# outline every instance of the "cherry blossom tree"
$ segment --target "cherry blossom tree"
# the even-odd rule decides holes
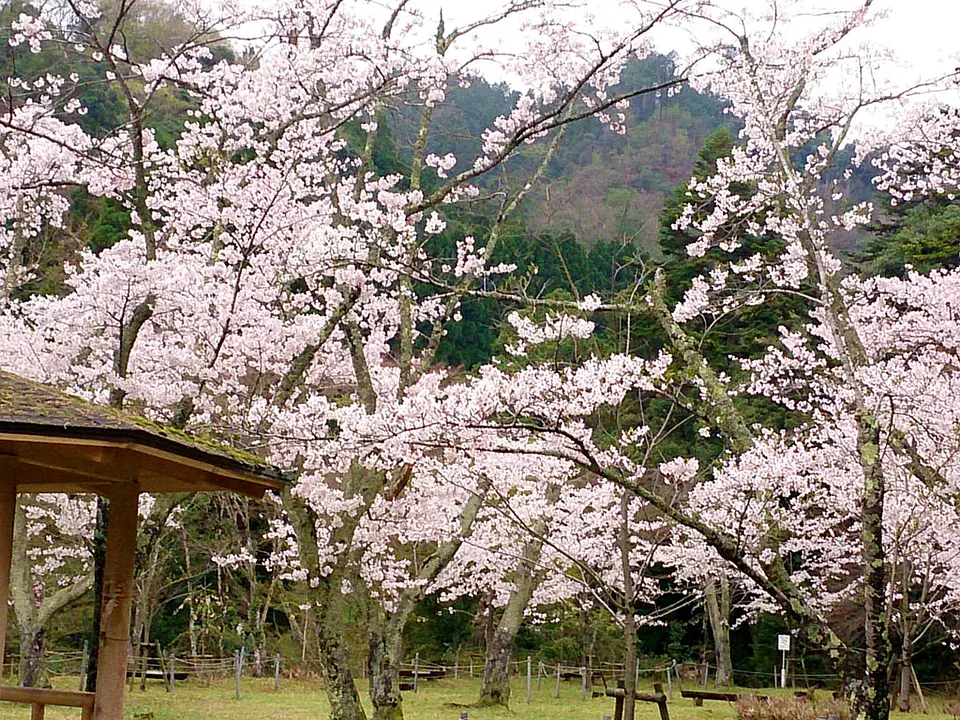
[[[834,568],[853,555],[860,571],[840,578],[865,601],[865,683],[854,694],[858,717],[886,717],[891,539],[908,546],[908,525],[891,523],[900,487],[919,482],[950,501],[950,445],[948,408],[935,417],[920,411],[942,405],[952,378],[951,315],[917,289],[953,276],[912,277],[900,288],[846,280],[829,244],[833,234],[865,222],[869,206],[846,207],[829,173],[865,108],[908,99],[905,90],[869,85],[878,57],[852,43],[872,13],[869,0],[788,42],[786,15],[745,19],[694,3],[625,3],[616,28],[603,28],[568,3],[517,2],[452,28],[409,0],[389,4],[316,0],[249,12],[266,34],[253,63],[214,62],[207,45],[238,17],[196,18],[197,37],[148,62],[129,58],[116,20],[105,36],[94,6],[77,2],[65,36],[40,17],[20,17],[13,40],[31,48],[64,41],[103,64],[103,81],[118,85],[130,110],[129,123],[102,139],[76,128],[70,78],[30,79],[0,121],[9,181],[1,249],[7,289],[31,271],[17,263],[24,240],[63,220],[63,184],[117,199],[132,213],[130,236],[100,253],[82,251],[69,269],[63,297],[3,298],[1,365],[112,404],[127,404],[162,422],[236,441],[302,470],[301,481],[283,500],[297,537],[301,572],[317,605],[323,671],[335,718],[363,718],[339,613],[349,598],[364,598],[372,618],[371,690],[378,719],[403,716],[397,681],[401,633],[411,609],[463,549],[490,497],[508,497],[529,477],[574,486],[585,473],[615,501],[603,506],[619,519],[619,586],[629,609],[642,586],[638,517],[650,511],[690,533],[804,628],[806,639],[844,661],[858,656],[784,562],[790,543],[855,519],[860,534],[809,556],[808,567]],[[618,72],[630,54],[649,52],[649,33],[669,18],[717,32],[715,66],[690,80],[727,98],[743,125],[741,144],[711,177],[690,183],[691,208],[677,223],[695,233],[690,255],[709,255],[712,267],[675,307],[668,307],[662,276],[625,298],[533,299],[484,281],[513,272],[491,264],[505,225],[544,173],[570,122],[596,117],[619,132],[630,96],[669,90],[681,77],[654,87],[617,91]],[[793,450],[809,460],[807,480],[835,480],[841,502],[821,518],[802,504],[821,486],[805,486],[796,517],[811,521],[773,533],[754,528],[751,545],[685,490],[698,470],[648,452],[647,423],[606,428],[594,422],[599,413],[652,398],[669,399],[693,423],[724,438],[730,454],[710,477],[735,503],[748,472]],[[668,346],[658,357],[599,353],[573,367],[538,362],[522,368],[492,365],[467,378],[436,366],[437,349],[468,294],[531,305],[553,313],[535,322],[515,317],[517,355],[540,342],[591,335],[590,313],[642,314],[657,320]],[[807,305],[809,323],[761,358],[743,362],[749,382],[734,384],[712,368],[699,351],[692,321],[730,313],[777,293],[791,293]],[[433,115],[450,88],[493,62],[522,88],[512,109],[484,131],[478,156],[464,159],[429,146]],[[389,107],[414,102],[420,118],[406,176],[379,172],[372,153]],[[196,105],[174,146],[162,148],[147,124],[151,99],[163,87],[181,88]],[[799,414],[800,429],[784,436],[748,425],[735,400],[742,393],[758,394]],[[492,207],[492,221],[472,237],[457,238],[452,258],[432,252],[454,207]],[[745,235],[778,238],[773,255],[726,261]],[[942,159],[951,134],[943,132],[935,154],[902,136],[897,152]],[[895,163],[887,177],[905,192],[940,191],[945,185],[902,179]],[[516,24],[523,28],[523,50],[501,55],[496,41]],[[533,161],[508,175],[521,151]],[[949,162],[932,165],[949,186]],[[359,130],[362,148],[346,140],[346,129]],[[757,188],[748,198],[733,190],[745,182]]]
[[[20,649],[20,683],[25,686],[39,686],[45,678],[45,635],[49,621],[55,613],[86,594],[91,589],[93,577],[89,540],[95,516],[94,504],[88,497],[71,497],[55,494],[18,496],[14,526],[11,593],[19,631]]]
[[[66,295],[10,301],[4,315],[5,366],[116,405],[125,403],[176,427],[203,428],[242,442],[264,437],[277,458],[306,459],[298,496],[307,500],[307,522],[297,522],[305,565],[326,617],[320,622],[326,679],[336,716],[362,717],[335,613],[345,582],[366,580],[387,634],[372,660],[384,681],[372,684],[379,717],[400,715],[396,685],[399,633],[418,589],[460,545],[456,535],[429,535],[436,549],[426,577],[407,577],[403,603],[393,591],[403,585],[390,574],[362,578],[353,546],[393,550],[365,524],[377,515],[385,538],[406,530],[422,543],[406,513],[437,506],[424,498],[409,507],[397,499],[410,478],[441,493],[440,471],[415,469],[398,457],[387,462],[330,434],[388,419],[403,396],[436,387],[443,374],[429,372],[447,324],[459,321],[459,300],[490,275],[511,270],[488,267],[505,223],[550,162],[567,123],[594,117],[620,130],[623,105],[635,94],[658,92],[680,81],[615,93],[618,71],[629,55],[649,52],[648,32],[680,8],[680,2],[627,4],[632,21],[577,34],[584,21],[566,4],[519,2],[451,29],[407,1],[388,8],[368,2],[292,4],[246,14],[267,28],[262,50],[251,65],[214,63],[206,46],[235,17],[196,17],[197,37],[145,62],[131,57],[120,41],[123,17],[104,23],[92,5],[76,4],[65,36],[39,16],[19,19],[17,43],[66,42],[104,65],[102,81],[118,85],[131,112],[128,124],[106,138],[59,142],[60,116],[84,111],[70,96],[72,78],[56,78],[50,93],[20,101],[5,123],[12,155],[33,166],[56,150],[57,185],[74,184],[123,203],[134,221],[128,238],[99,253],[83,251],[69,270]],[[525,88],[512,111],[490,126],[474,159],[427,151],[432,115],[451,82],[467,82],[482,63],[495,63]],[[406,177],[378,174],[372,155],[381,115],[390,104],[410,99],[420,105],[420,124]],[[445,204],[493,203],[495,217],[484,237],[460,238],[454,259],[430,257],[428,240],[443,230]],[[170,85],[189,94],[197,109],[173,147],[161,148],[147,124],[152,97]],[[65,206],[50,187],[33,188],[26,175],[17,190],[38,193],[10,211],[29,229],[56,222]],[[542,145],[540,156],[518,183],[486,197],[478,185],[528,145]],[[452,524],[462,538],[489,479],[466,467],[470,490]],[[502,26],[525,22],[524,53],[501,55],[495,46]],[[341,130],[353,123],[365,135],[365,148],[350,148]],[[341,473],[333,488],[327,488],[327,457],[336,450]],[[308,548],[319,536],[338,552],[331,561]],[[425,294],[413,284],[425,280],[438,291]],[[353,393],[345,407],[330,398]],[[16,256],[13,237],[3,247]]]
[[[952,340],[957,324],[931,291],[931,283],[951,284],[952,276],[912,277],[895,291],[880,284],[846,279],[830,248],[833,235],[863,223],[870,216],[868,205],[845,206],[828,174],[859,118],[873,105],[905,101],[913,90],[872,86],[867,70],[880,61],[868,49],[854,46],[856,33],[871,16],[868,1],[794,41],[785,41],[783,14],[756,21],[777,23],[777,32],[756,31],[746,19],[714,12],[700,17],[729,35],[718,71],[694,79],[730,99],[733,111],[743,120],[742,143],[711,177],[690,183],[691,208],[677,223],[694,229],[697,238],[687,250],[697,257],[710,252],[714,265],[673,309],[666,304],[662,274],[647,288],[646,303],[571,303],[572,309],[651,313],[669,340],[669,354],[652,361],[620,355],[589,361],[572,370],[544,366],[508,373],[492,366],[467,383],[434,394],[442,409],[418,413],[411,444],[504,454],[538,454],[561,458],[633,492],[705,543],[802,628],[803,639],[829,654],[847,674],[857,717],[885,718],[888,712],[891,608],[900,590],[892,583],[888,558],[909,534],[894,518],[922,516],[914,498],[905,504],[904,486],[919,485],[952,501],[951,463],[957,443],[944,427],[953,427],[952,413],[942,407],[953,379]],[[613,442],[596,432],[589,417],[638,393],[671,397],[709,432],[725,437],[730,453],[695,505],[645,484],[650,467],[639,459],[636,436],[623,433]],[[805,300],[809,321],[799,332],[788,330],[763,358],[743,361],[749,382],[733,385],[706,362],[689,327],[692,319],[718,317],[780,292]],[[813,459],[806,474],[782,496],[776,487],[781,512],[766,508],[774,528],[742,538],[739,526],[709,513],[722,489],[743,480],[763,484],[787,457]],[[815,592],[796,581],[786,563],[795,542],[810,578],[827,568],[863,602],[865,649],[861,654],[836,630]],[[734,400],[743,392],[763,396],[797,414],[800,427],[788,434],[749,426]],[[740,237],[761,235],[780,239],[773,255],[726,263],[722,257],[740,247]],[[693,203],[709,199],[712,210],[704,217],[695,215]],[[746,198],[730,189],[748,182],[757,190]],[[847,537],[823,544],[841,526],[848,528]],[[749,491],[749,498],[762,499],[770,489]],[[785,522],[796,508],[797,526]],[[828,487],[833,505],[821,503]]]

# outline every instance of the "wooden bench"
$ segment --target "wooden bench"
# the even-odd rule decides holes
[[[441,679],[446,677],[446,670],[442,669],[432,669],[428,670],[418,670],[415,676],[419,679],[432,680]],[[415,675],[413,670],[408,670],[402,669],[398,672],[400,677],[406,679],[412,679]]]
[[[93,720],[94,714],[95,694],[86,692],[32,688],[0,686],[0,701],[4,701],[31,705],[31,720],[43,720],[46,706],[73,707],[81,709],[81,720]]]
[[[415,675],[413,670],[401,669],[398,674],[401,679],[399,686],[400,691],[410,691],[415,689],[413,680]],[[416,675],[417,681],[422,680],[428,680],[428,681],[441,679],[446,677],[446,669],[431,669],[429,670],[417,670]]]
[[[138,678],[145,674],[147,679],[157,679],[167,681],[170,673],[159,669],[148,669],[145,671],[128,669],[126,674],[127,678]],[[177,681],[185,680],[189,678],[191,672],[185,671],[174,671],[174,679]]]
[[[742,696],[738,693],[714,691],[695,691],[681,690],[681,697],[688,699],[694,699],[696,707],[702,706],[704,700],[718,700],[730,702],[736,702]],[[758,699],[769,700],[768,696],[757,695]]]
[[[560,676],[562,680],[580,680],[583,678],[583,674],[579,669],[574,671],[561,671]],[[594,671],[590,676],[591,684],[602,684],[606,687],[606,682],[604,673],[600,671]]]

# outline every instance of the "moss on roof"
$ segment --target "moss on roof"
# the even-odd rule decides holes
[[[16,428],[52,436],[61,435],[65,437],[90,434],[105,438],[115,435],[119,439],[126,437],[178,453],[195,458],[200,454],[215,464],[230,469],[244,470],[258,476],[273,479],[284,479],[284,473],[251,453],[224,445],[218,441],[166,426],[137,415],[87,401],[42,384],[11,373],[0,371],[0,433]]]

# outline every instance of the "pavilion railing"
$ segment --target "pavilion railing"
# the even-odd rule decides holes
[[[93,720],[94,714],[94,694],[86,692],[32,688],[0,686],[0,701],[27,704],[31,705],[31,720],[43,720],[45,706],[73,707],[81,709],[81,720]]]

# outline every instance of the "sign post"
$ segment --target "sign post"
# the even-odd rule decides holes
[[[791,644],[791,636],[787,634],[780,634],[778,637],[778,648],[782,653],[782,663],[780,679],[780,684],[782,688],[787,688],[787,654],[790,650]]]

